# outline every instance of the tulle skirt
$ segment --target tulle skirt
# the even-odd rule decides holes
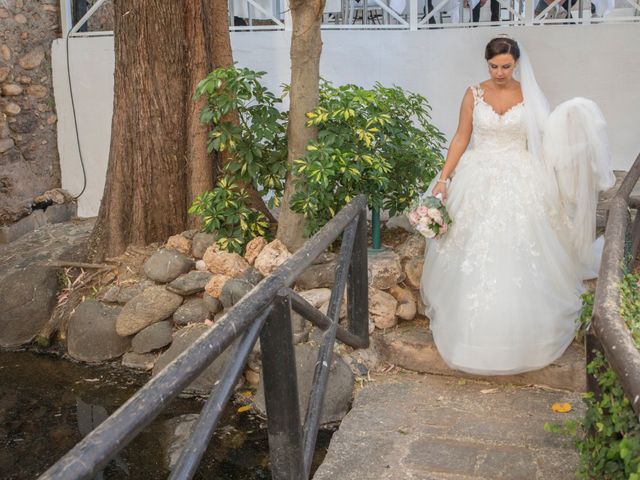
[[[453,220],[451,228],[443,238],[428,242],[420,290],[427,309],[435,343],[441,355],[450,367],[478,375],[506,375],[542,368],[560,357],[574,337],[581,306],[582,274],[560,233],[552,206],[547,205],[544,193],[545,179],[526,150],[498,152],[470,150],[461,158],[449,188],[446,205]]]

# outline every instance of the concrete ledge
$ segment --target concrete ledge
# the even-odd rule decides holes
[[[0,226],[0,244],[7,244],[12,242],[24,235],[31,232],[37,228],[47,224],[61,223],[76,217],[77,207],[77,203],[67,203],[63,204],[55,204],[50,206],[45,210],[35,210],[29,215],[9,225]]]
[[[539,385],[578,392],[586,392],[586,379],[584,347],[574,342],[560,359],[543,369],[516,375],[497,376],[485,377],[473,375],[449,368],[437,351],[426,321],[418,321],[403,325],[391,332],[380,336],[381,353],[385,361],[412,371],[484,380],[500,384],[529,385]]]

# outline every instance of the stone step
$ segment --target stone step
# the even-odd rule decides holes
[[[465,382],[455,378],[402,371],[394,375],[374,375],[357,394],[352,408],[334,434],[323,462],[313,476],[313,480],[459,480],[468,479],[483,480],[508,479],[567,480],[574,479],[579,460],[570,438],[545,431],[544,426],[547,422],[557,424],[570,419],[578,419],[585,412],[580,393],[510,385],[494,385],[470,380]],[[552,404],[570,403],[573,409],[565,414],[552,412]]]
[[[500,384],[529,385],[538,385],[584,393],[586,389],[586,377],[584,347],[577,342],[573,342],[562,357],[545,368],[516,375],[495,376],[487,377],[473,375],[449,368],[438,353],[426,320],[418,320],[401,324],[393,330],[381,335],[377,339],[383,360],[390,364],[417,372],[485,380]]]

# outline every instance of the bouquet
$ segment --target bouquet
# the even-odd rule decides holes
[[[452,221],[439,195],[437,197],[431,196],[427,196],[419,197],[410,207],[407,213],[410,224],[415,227],[417,231],[428,239],[439,238],[446,233]]]

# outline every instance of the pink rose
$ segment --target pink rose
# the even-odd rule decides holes
[[[428,213],[429,209],[427,207],[423,206],[419,206],[416,210],[417,214],[424,217],[428,215]]]

